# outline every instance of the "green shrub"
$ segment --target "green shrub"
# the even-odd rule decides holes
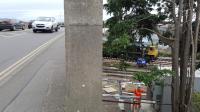
[[[196,93],[194,94],[193,95],[193,100],[192,98],[193,104],[193,108],[195,112],[200,112],[200,93]]]
[[[133,75],[133,79],[136,80],[140,81],[141,82],[145,83],[146,86],[148,86],[152,84],[152,82],[161,83],[162,83],[163,80],[166,76],[173,75],[173,72],[170,70],[166,70],[168,69],[161,70],[156,67],[152,67],[150,72],[137,72],[137,73]]]
[[[159,52],[159,56],[162,57],[171,57],[172,56],[171,53],[161,52]]]

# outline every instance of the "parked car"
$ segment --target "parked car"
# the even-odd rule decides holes
[[[6,29],[10,29],[11,31],[15,31],[16,29],[20,29],[24,30],[25,29],[25,25],[23,21],[18,20],[14,19],[0,19],[0,31]]]
[[[31,29],[32,28],[32,24],[34,21],[35,20],[31,20],[28,24],[28,28]]]
[[[59,27],[64,27],[64,22],[59,22],[58,25],[59,23]]]
[[[54,17],[38,17],[32,24],[33,32],[36,33],[38,31],[48,31],[52,33],[52,32],[57,31],[58,31],[59,27],[58,23]]]

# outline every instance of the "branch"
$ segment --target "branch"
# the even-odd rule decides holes
[[[200,44],[200,38],[199,36],[198,41]]]
[[[135,22],[137,22],[137,23],[141,21],[149,18],[155,15],[151,15],[146,17],[145,17]]]
[[[173,18],[175,22],[176,25],[177,23],[176,10],[176,7],[175,9],[176,5],[175,0],[173,0],[172,2],[171,0],[172,6],[172,12]]]
[[[147,30],[153,33],[155,33],[162,42],[170,46],[172,46],[174,41],[174,39],[168,38],[164,36],[158,32],[155,31],[147,28],[141,28],[141,30]]]

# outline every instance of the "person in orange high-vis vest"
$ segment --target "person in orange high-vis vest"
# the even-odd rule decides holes
[[[142,87],[138,86],[137,88],[129,91],[130,92],[134,93],[135,98],[133,99],[135,104],[133,105],[134,109],[135,109],[139,112],[139,110],[141,106],[142,93],[146,92],[140,88]],[[134,110],[134,112],[135,112],[135,111]]]

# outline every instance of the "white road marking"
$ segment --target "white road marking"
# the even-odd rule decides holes
[[[1,81],[6,78],[11,74],[16,71],[19,71],[21,67],[21,70],[26,64],[26,62],[28,62],[32,60],[43,51],[49,47],[60,38],[64,36],[64,33],[61,34],[52,39],[40,46],[36,49],[31,52],[27,55],[16,62],[12,65],[7,68],[1,72],[0,73],[0,81]]]
[[[13,38],[17,37],[18,38],[17,36],[21,36],[22,35],[27,34],[27,32],[21,32],[17,33],[11,32],[13,33],[3,33],[1,34],[0,32],[0,38],[7,39]]]
[[[15,37],[20,38],[16,36],[19,36],[30,33],[32,31],[29,29],[25,29],[27,30],[13,31],[4,31],[0,32],[0,38],[6,39],[15,38]]]

